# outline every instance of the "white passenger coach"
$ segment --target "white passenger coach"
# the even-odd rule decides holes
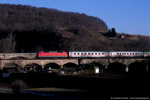
[[[69,57],[106,57],[108,53],[106,52],[99,52],[97,51],[93,52],[89,51],[77,51],[75,52],[74,50],[73,52],[69,52]]]
[[[144,56],[144,53],[143,52],[133,51],[115,51],[113,52],[109,52],[108,56],[109,54],[109,57],[140,57]]]

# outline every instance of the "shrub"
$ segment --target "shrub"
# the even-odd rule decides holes
[[[16,80],[11,83],[11,87],[13,91],[14,94],[20,94],[22,89],[25,89],[29,87],[27,85],[24,81],[20,80]]]

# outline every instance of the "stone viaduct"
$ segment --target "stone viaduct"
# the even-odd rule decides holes
[[[148,72],[149,72],[150,63],[150,59],[146,58],[85,58],[87,59],[83,58],[65,58],[59,59],[61,58],[47,59],[41,59],[37,58],[37,57],[36,53],[8,53],[6,54],[0,54],[0,69],[3,70],[3,68],[9,67],[13,66],[23,68],[28,65],[36,64],[37,65],[42,67],[40,68],[44,68],[47,64],[55,64],[62,68],[67,64],[79,66],[80,65],[88,64],[92,63],[96,66],[98,67],[102,67],[104,69],[108,69],[108,68],[112,69],[115,68],[115,70],[119,69],[121,66],[124,71],[128,72],[132,69],[134,70],[134,69],[138,68],[140,70],[144,70]],[[140,69],[136,66],[141,66]],[[114,66],[120,66],[118,67],[114,68],[116,67]],[[133,68],[131,68],[132,66]]]

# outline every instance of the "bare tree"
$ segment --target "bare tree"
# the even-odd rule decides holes
[[[0,39],[0,52],[3,53],[14,53],[15,52],[16,44],[15,37],[11,34],[10,34],[5,38]]]

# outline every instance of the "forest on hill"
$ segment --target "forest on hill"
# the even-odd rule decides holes
[[[115,28],[113,28],[109,30],[107,26],[104,21],[99,18],[91,16],[84,14],[69,12],[64,12],[53,9],[43,8],[38,8],[30,6],[22,5],[18,5],[0,4],[0,53],[7,52],[28,52],[49,51],[85,51],[109,51],[116,50],[118,51],[123,50],[123,51],[127,50],[142,51],[146,51],[150,50],[150,38],[147,36],[134,35],[124,34],[120,34],[116,32]]]

